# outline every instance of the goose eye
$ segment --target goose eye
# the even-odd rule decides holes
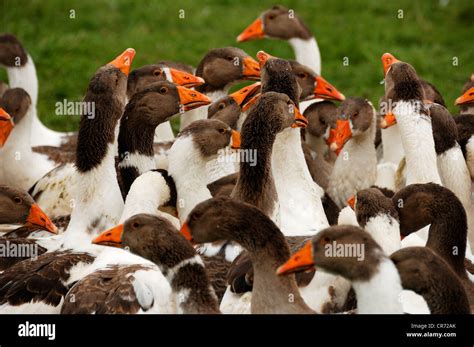
[[[358,116],[358,112],[357,112],[353,114],[352,117],[352,118],[356,118]]]
[[[221,134],[224,134],[226,131],[226,129],[222,128],[221,128],[217,131]]]
[[[14,197],[13,200],[16,204],[20,204],[22,203],[22,199],[19,197]]]
[[[324,119],[320,119],[320,122],[322,125],[326,125],[326,121],[325,123]]]
[[[141,225],[137,222],[133,222],[132,226],[134,227],[132,228],[137,228]]]
[[[331,238],[327,236],[322,239],[322,243],[325,244],[329,243],[331,240],[329,239]]]
[[[277,17],[273,14],[272,14],[268,16],[268,19],[271,20],[275,19]]]
[[[223,103],[221,103],[218,105],[218,109],[221,110],[225,108],[225,104]]]
[[[159,91],[161,95],[162,94],[166,94],[168,90],[166,87],[161,87]]]
[[[307,74],[305,73],[299,73],[298,76],[299,78],[303,79],[307,77]]]
[[[160,76],[162,73],[162,71],[158,69],[159,70],[155,70],[153,73],[154,76]]]
[[[226,60],[231,61],[235,60],[234,59],[234,57],[230,56],[226,57]]]
[[[194,213],[190,216],[189,220],[190,218],[190,221],[197,221],[200,217],[201,215],[198,213]]]

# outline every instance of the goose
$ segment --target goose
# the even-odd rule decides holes
[[[98,69],[90,83],[83,101],[95,103],[95,117],[85,114],[81,118],[76,158],[66,184],[76,188],[71,192],[74,206],[67,229],[59,238],[59,247],[52,249],[36,258],[19,262],[2,273],[0,277],[0,308],[2,313],[18,313],[25,312],[58,313],[69,286],[92,270],[100,247],[91,247],[90,240],[99,231],[117,224],[124,206],[116,176],[114,161],[115,128],[123,112],[125,105],[127,77],[135,52],[133,49],[128,49],[110,63]]]
[[[84,98],[84,102],[95,102],[94,114],[85,113],[81,115],[80,130],[83,129],[83,136],[78,135],[75,162],[61,165],[50,171],[34,184],[29,190],[30,194],[50,217],[54,219],[59,217],[71,215],[77,202],[76,197],[80,196],[81,201],[88,198],[91,193],[84,188],[83,196],[75,193],[76,187],[80,186],[83,172],[92,174],[84,176],[96,180],[103,175],[115,173],[116,169],[110,170],[109,162],[115,162],[115,155],[117,147],[116,139],[119,120],[123,112],[122,106],[125,107],[126,95],[126,79],[123,101],[119,98],[114,100],[115,94],[122,94],[121,88],[117,91],[111,88],[112,79],[115,77],[116,85],[121,87],[121,79],[127,77],[135,53],[134,49],[128,49],[111,62],[97,72],[91,80],[88,91],[91,97],[103,98],[110,102],[114,102],[113,106],[103,110],[98,108],[97,103],[105,108],[105,102],[95,100],[89,101]],[[96,118],[98,112],[105,114],[99,121],[99,126],[93,129],[91,125]],[[123,207],[123,201],[120,197],[117,201],[112,200],[112,205]],[[106,111],[118,117],[105,122]],[[107,133],[110,122],[114,122],[113,134]],[[113,154],[108,151],[109,145],[113,146]],[[112,76],[117,73],[122,71],[122,75]],[[110,183],[114,185],[116,178]],[[101,172],[102,168],[107,174]],[[109,187],[105,185],[104,190]]]
[[[467,224],[466,213],[460,201],[452,191],[434,183],[409,185],[395,194],[392,199],[398,211],[400,222],[400,231],[402,236],[406,236],[430,224],[426,245],[442,258],[458,276],[461,280],[468,296],[469,302],[472,310],[474,299],[474,286],[468,275],[464,264],[466,251],[467,237]]]
[[[329,128],[335,128],[337,117],[337,104],[326,100],[321,102],[311,104],[308,108],[306,108],[303,114],[308,120],[308,126],[306,130],[306,141],[310,146],[310,148],[316,153],[316,158],[324,159],[324,162],[333,163],[337,157],[334,154],[331,150],[330,152],[324,137]],[[332,170],[332,165],[329,165],[330,171]]]
[[[251,313],[274,314],[314,313],[300,295],[294,276],[278,277],[275,273],[277,266],[290,257],[290,251],[284,236],[274,222],[255,206],[226,197],[219,197],[210,199],[200,203],[193,209],[188,218],[181,228],[181,232],[188,240],[198,243],[220,242],[228,240],[238,243],[247,250],[251,258],[254,269],[254,280],[251,301]]]
[[[38,88],[38,80],[35,65],[33,59],[23,46],[21,42],[13,35],[9,34],[2,34],[0,37],[0,64],[6,67],[10,88],[22,88],[30,95],[32,107],[32,111],[27,116],[27,123],[32,123],[32,128],[36,130],[31,133],[31,146],[49,145],[57,147],[68,141],[70,134],[53,131],[45,126],[38,117],[37,112]]]
[[[321,58],[319,48],[316,40],[306,25],[302,20],[294,11],[283,6],[277,5],[264,12],[237,37],[237,42],[242,42],[254,39],[258,39],[266,37],[285,40],[289,42],[293,49],[298,62],[309,67],[318,74],[321,74]]]
[[[166,61],[155,64],[146,65],[131,71],[128,77],[127,90],[127,97],[129,101],[132,96],[152,83],[167,80],[173,83],[187,88],[191,88],[203,84],[204,80],[200,77],[194,76],[192,72],[184,71],[180,68],[186,69],[186,67],[172,62],[164,62]],[[155,133],[154,140],[155,143],[170,141],[174,140],[174,135],[169,121],[166,121],[157,126]]]
[[[129,251],[155,263],[165,276],[170,285],[176,308],[176,313],[191,314],[213,314],[220,313],[217,297],[210,283],[204,264],[191,245],[178,231],[171,223],[154,215],[148,214],[138,214],[126,220],[124,224],[104,232],[92,241],[96,244],[123,248],[127,247]],[[116,305],[115,300],[111,294],[109,288],[103,288],[101,284],[110,277],[115,280],[105,282],[108,287],[119,287],[112,269],[101,270],[101,273],[87,279],[88,283],[84,283],[82,287],[77,284],[68,295],[75,295],[73,306],[77,309],[75,310],[63,305],[62,313],[78,313],[77,310],[87,313],[93,311],[99,313],[122,313],[115,308],[122,309],[122,305]],[[132,294],[135,299],[132,305],[138,306],[140,299]],[[133,293],[133,286],[128,285],[125,290]],[[81,292],[87,286],[87,292]]]
[[[200,93],[166,81],[152,83],[132,96],[120,121],[120,129],[118,139],[119,162],[118,167],[121,178],[123,197],[127,194],[135,178],[145,172],[156,168],[153,143],[156,127],[178,113],[191,110],[210,103],[210,98]]]
[[[467,214],[468,228],[468,239],[470,243],[470,248],[474,247],[474,207],[471,198],[471,179],[468,166],[463,156],[462,150],[458,142],[457,129],[454,119],[446,108],[437,104],[427,104],[432,122],[433,134],[437,159],[438,168],[441,178],[443,186],[451,190],[460,200]]]
[[[372,237],[379,245],[387,256],[389,256],[400,249],[402,246],[400,234],[400,227],[398,213],[393,203],[392,198],[395,192],[379,187],[374,186],[360,191],[348,201],[349,205],[354,211],[356,222],[348,224],[359,226],[369,233]],[[424,298],[410,289],[404,288],[400,295],[400,301],[403,307],[403,312],[411,314],[429,314],[430,310]]]
[[[463,89],[463,95],[462,95],[456,99],[455,104],[460,106],[460,115],[454,118],[458,129],[459,138],[459,142],[461,146],[469,168],[472,180],[474,181],[474,108],[474,75],[471,75],[469,82],[467,82]]]
[[[398,213],[393,203],[391,198],[384,195],[380,189],[373,187],[358,191],[354,198],[350,203],[355,212],[358,224],[362,228],[371,235],[374,240],[382,249],[386,255],[390,255],[401,248],[400,227],[399,222]]]
[[[300,130],[295,128],[289,128],[277,135],[272,153],[272,169],[280,205],[280,223],[282,231],[286,236],[303,235],[311,235],[329,225],[320,199],[324,194],[323,190],[313,181],[306,162],[301,144],[301,137]],[[271,56],[261,50],[257,55],[261,66],[262,92],[273,91],[287,94],[297,106],[300,90],[290,65],[287,61]]]
[[[336,122],[336,129],[332,129],[328,141],[329,148],[336,152],[338,156],[330,177],[327,192],[332,199],[340,208],[344,207],[346,200],[359,190],[367,188],[375,183],[377,172],[377,161],[374,143],[376,124],[376,114],[375,110],[370,102],[362,98],[349,98],[344,101],[337,110],[338,118]]]
[[[294,101],[298,88],[288,62],[272,57],[262,56],[266,53],[261,52],[259,61],[266,59],[262,69],[262,94],[249,110],[249,114],[242,127],[243,136],[242,151],[256,150],[258,154],[257,163],[241,162],[237,183],[231,196],[236,199],[253,204],[259,208],[276,223],[282,225],[282,213],[291,213],[299,206],[286,206],[287,210],[283,211],[282,206],[286,201],[279,189],[288,194],[285,190],[290,188],[289,182],[282,178],[282,169],[275,171],[275,148],[280,136],[286,131],[297,130],[295,126],[305,126],[307,123],[303,116],[299,115]],[[340,279],[322,275],[315,278],[305,290],[305,301],[320,313],[328,303],[334,301],[334,297],[328,289],[331,285],[341,290],[336,300],[343,301],[345,292],[344,285]],[[248,312],[249,306],[248,295],[235,295],[229,286],[221,302],[221,310],[225,313],[235,313]],[[284,140],[280,144],[282,152],[294,147],[302,153],[300,134],[296,132],[295,141],[289,143]],[[285,169],[283,173],[300,168],[308,170],[302,154],[300,162],[292,162],[290,158],[282,156],[280,160],[294,164]],[[307,236],[311,231],[292,230],[298,227],[296,223],[293,228],[281,229],[285,236]],[[315,217],[323,220],[328,225],[319,196],[310,196],[319,203],[320,214]],[[267,68],[272,73],[283,70],[284,76],[280,76],[281,80],[267,76]],[[293,77],[292,88],[284,89],[280,81],[290,81]],[[206,255],[211,256],[217,247],[206,246]],[[284,108],[294,108],[296,118],[290,114]],[[227,250],[232,243],[226,243],[226,252],[237,256],[238,252],[231,252]],[[285,90],[287,96],[282,97],[282,93],[277,93],[271,90]],[[310,188],[315,184],[309,174],[310,182],[301,184],[310,184]],[[305,206],[308,210],[307,201],[301,201]],[[280,178],[281,189],[278,182]],[[314,233],[319,229],[315,228]]]
[[[288,128],[306,127],[307,121],[299,112],[293,101],[285,94],[273,92],[268,92],[261,95],[246,119],[242,127],[242,136],[241,149],[242,153],[253,151],[258,155],[257,161],[241,161],[239,173],[236,185],[231,195],[235,199],[249,203],[259,208],[278,225],[279,221],[279,201],[271,167],[272,151],[277,134]]]
[[[22,261],[42,254],[46,252],[48,248],[41,246],[41,240],[35,240],[34,237],[38,237],[42,235],[44,230],[47,233],[58,234],[58,229],[45,213],[41,209],[27,192],[10,186],[0,185],[0,231],[5,232],[0,238],[0,248],[2,251],[2,256],[0,260],[0,271],[3,271],[15,264]]]
[[[339,275],[351,281],[357,298],[357,314],[397,314],[404,313],[399,298],[402,289],[400,277],[396,268],[393,263],[369,234],[364,232],[361,228],[353,226],[333,226],[322,231],[305,244],[305,246],[295,253],[283,264],[276,270],[279,276],[291,274],[295,272],[317,267],[316,272],[321,271]]]
[[[3,184],[27,190],[38,180],[50,171],[63,162],[63,156],[59,155],[53,159],[49,156],[35,152],[31,147],[31,133],[37,130],[33,128],[33,124],[30,118],[34,107],[29,96],[26,91],[20,88],[11,88],[5,92],[0,101],[0,107],[11,116],[12,120],[15,125],[11,131],[8,140],[0,150],[0,159],[3,165],[0,169],[0,177]],[[9,128],[8,122],[3,124]]]
[[[232,129],[225,123],[216,119],[204,119],[192,123],[180,132],[169,151],[169,165],[168,172],[175,182],[177,193],[177,209],[180,222],[182,223],[196,204],[211,197],[210,191],[207,187],[207,181],[206,166],[208,161],[212,158],[217,157],[223,153],[223,149],[228,146],[239,148],[240,144],[240,134]]]
[[[241,49],[233,47],[211,49],[203,58],[200,62],[196,70],[196,76],[203,78],[206,82],[195,89],[206,95],[213,101],[218,99],[227,95],[230,88],[237,82],[249,80],[254,81],[260,79],[260,71],[259,64]],[[180,129],[181,130],[194,121],[207,118],[207,108],[201,108],[191,113],[181,120]]]
[[[0,185],[0,225],[5,225],[19,224],[25,227],[30,232],[36,230],[44,230],[54,234],[58,234],[58,229],[46,214],[41,209],[27,192],[20,189],[4,185]],[[0,232],[5,231],[2,227]],[[9,230],[7,233],[12,234]]]
[[[403,288],[412,290],[423,296],[427,303],[431,314],[469,314],[470,310],[467,295],[460,280],[450,267],[437,255],[430,249],[426,247],[410,247],[399,250],[390,256],[397,269],[401,279]]]
[[[208,119],[217,119],[222,121],[229,125],[233,129],[239,132],[245,119],[245,115],[243,112],[243,106],[255,96],[260,93],[261,83],[257,82],[249,86],[246,86],[233,93],[219,99],[211,104],[208,109]]]
[[[399,129],[406,160],[406,184],[432,182],[441,184],[441,179],[437,168],[436,155],[431,123],[431,119],[423,103],[424,93],[419,79],[414,68],[409,64],[399,61],[395,61],[386,67],[385,84],[385,98],[392,103],[392,112],[397,122]]]
[[[399,177],[397,180],[397,176],[399,169],[399,165],[403,165],[403,159],[405,154],[400,135],[400,131],[393,113],[392,109],[395,103],[384,96],[380,99],[379,106],[382,116],[380,120],[382,147],[383,145],[383,156],[381,161],[377,168],[378,171],[376,185],[386,187],[392,190],[400,186]],[[423,97],[424,101],[433,102],[445,106],[444,99],[434,85],[420,78],[419,81],[423,90]],[[384,53],[381,58],[384,70],[384,77],[391,65],[396,62],[401,62],[390,53]]]
[[[102,250],[95,261],[94,268],[73,285],[65,297],[61,312],[67,314],[90,313],[178,313],[178,307],[183,293],[175,293],[161,268],[150,261],[122,249],[111,248]],[[137,215],[141,213],[148,217],[157,216],[158,230],[168,229],[177,234],[176,228],[179,227],[179,221],[165,213],[159,213],[158,208],[169,198],[170,190],[167,182],[159,171],[148,171],[135,180],[127,197],[122,215],[117,225],[110,230],[100,233],[91,241],[97,245],[111,245],[104,239],[114,230],[125,230],[128,222]],[[192,260],[200,261],[192,250]],[[169,246],[176,246],[172,242]],[[167,258],[171,253],[167,252]]]

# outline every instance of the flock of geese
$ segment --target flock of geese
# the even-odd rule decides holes
[[[178,62],[163,61],[132,69],[135,49],[129,48],[93,73],[84,97],[78,133],[58,133],[43,126],[37,113],[38,81],[33,58],[15,35],[0,35],[0,62],[6,69],[9,81],[0,85],[0,252],[0,313],[205,313],[430,313],[434,314],[471,313],[474,307],[474,259],[470,250],[474,245],[474,74],[469,78],[455,102],[461,113],[453,118],[436,86],[418,77],[414,67],[388,53],[381,55],[385,90],[376,109],[366,98],[346,97],[322,77],[319,46],[303,20],[280,5],[265,11],[236,38],[238,42],[267,37],[287,41],[293,48],[297,60],[287,60],[259,51],[255,59],[238,47],[210,49],[195,68]],[[173,117],[180,117],[180,133],[175,137],[169,123]],[[230,95],[230,87],[241,81],[255,81]]]

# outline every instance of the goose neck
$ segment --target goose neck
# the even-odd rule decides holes
[[[319,47],[315,38],[313,37],[308,39],[294,38],[290,39],[289,42],[292,47],[294,51],[296,60],[300,63],[309,67],[312,69],[319,75],[321,74],[321,59]]]
[[[25,90],[29,95],[31,99],[33,107],[36,108],[38,96],[38,82],[36,70],[32,57],[28,53],[26,62],[23,66],[7,67],[7,74],[10,88],[21,88]]]

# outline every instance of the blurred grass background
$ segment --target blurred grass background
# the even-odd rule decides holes
[[[213,47],[239,46],[253,56],[260,48],[280,57],[293,58],[292,48],[285,42],[267,39],[236,44],[235,37],[263,11],[275,4],[282,4],[293,9],[302,17],[317,39],[322,54],[322,75],[347,96],[363,96],[376,103],[383,92],[380,56],[387,51],[412,64],[423,78],[435,84],[443,95],[451,112],[458,112],[453,104],[463,85],[474,70],[473,52],[474,32],[474,0],[403,0],[391,1],[369,0],[310,0],[306,1],[264,0],[257,1],[213,0],[192,1],[178,0],[148,0],[138,1],[116,0],[1,0],[0,4],[2,22],[1,31],[12,33],[20,39],[35,61],[39,79],[39,115],[44,123],[57,130],[77,130],[78,117],[54,115],[55,103],[65,98],[73,101],[81,99],[90,78],[98,67],[109,61],[128,47],[136,48],[137,54],[132,66],[137,67],[164,59],[181,61],[196,66],[204,54]],[[343,66],[343,57],[349,57],[350,66]],[[4,70],[0,69],[0,79],[7,81]],[[453,66],[453,56],[458,58],[459,66]],[[70,10],[75,10],[75,19],[70,19]],[[403,10],[404,19],[398,19],[399,10]],[[185,19],[179,18],[180,10],[184,10]]]

